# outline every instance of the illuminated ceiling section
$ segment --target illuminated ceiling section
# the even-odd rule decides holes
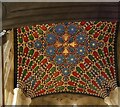
[[[97,96],[103,98],[109,95],[110,90],[111,90],[118,86],[116,82],[115,57],[114,45],[117,22],[99,21],[90,21],[86,22],[82,21],[80,22],[73,22],[57,23],[38,25],[28,26],[22,27],[17,29],[17,46],[18,50],[17,54],[18,58],[17,63],[17,87],[21,88],[24,92],[26,96],[30,96],[32,98],[43,95],[54,93],[68,92],[73,93],[80,93]]]

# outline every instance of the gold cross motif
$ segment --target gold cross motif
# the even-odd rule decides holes
[[[73,48],[77,46],[77,43],[74,41],[70,43],[69,42],[70,35],[66,33],[62,36],[62,37],[64,41],[64,43],[60,43],[59,41],[56,41],[55,46],[58,48],[62,46],[64,47],[64,49],[62,53],[66,56],[69,54],[69,49],[68,51],[69,47],[73,47]]]

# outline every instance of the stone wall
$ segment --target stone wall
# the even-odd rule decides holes
[[[12,103],[13,92],[14,86],[14,40],[13,31],[10,31],[8,34],[3,37],[3,60],[4,64],[3,65],[4,81],[4,96],[5,94],[4,99],[5,105],[11,105]]]
[[[32,99],[32,101],[31,105],[106,105],[104,102],[104,100],[100,98],[86,95],[78,94],[73,94],[65,93],[63,94],[58,94],[48,95]]]

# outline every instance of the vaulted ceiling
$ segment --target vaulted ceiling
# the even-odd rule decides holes
[[[103,98],[109,96],[110,91],[117,87],[117,83],[116,78],[117,74],[116,51],[115,45],[117,34],[117,23],[112,21],[81,21],[77,22],[53,23],[30,26],[21,27],[17,29],[17,35],[14,36],[17,37],[17,47],[15,53],[17,54],[15,66],[17,66],[17,69],[15,69],[15,73],[17,73],[17,87],[21,88],[27,96],[29,96],[32,98],[43,95],[54,93],[68,92],[75,93],[82,93],[97,96]]]

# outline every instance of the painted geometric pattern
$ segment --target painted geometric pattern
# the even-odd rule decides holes
[[[17,68],[17,87],[21,88],[26,95],[32,98],[43,95],[54,93],[68,92],[75,93],[80,93],[97,96],[103,98],[109,95],[109,92],[117,86],[116,79],[115,67],[114,48],[114,42],[116,30],[116,22],[100,21],[83,21],[79,22],[70,22],[46,24],[29,26],[22,27],[17,29],[17,44],[18,50],[17,57],[18,55]]]

